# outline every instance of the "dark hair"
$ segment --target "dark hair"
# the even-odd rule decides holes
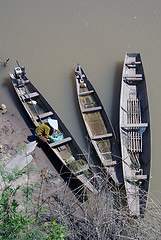
[[[55,129],[51,128],[49,134],[50,135],[52,135],[54,130]]]

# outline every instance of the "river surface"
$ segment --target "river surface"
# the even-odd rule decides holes
[[[28,77],[55,109],[75,138],[84,150],[88,151],[87,137],[79,111],[77,102],[74,78],[74,69],[78,62],[83,67],[89,79],[97,91],[118,135],[120,85],[122,70],[122,66],[126,52],[140,52],[142,58],[148,89],[151,118],[152,142],[152,165],[150,193],[161,201],[161,155],[159,151],[161,139],[161,27],[161,0],[51,0],[0,0],[0,60],[10,59],[6,68],[0,68],[0,96],[3,101],[13,113],[16,113],[18,107],[10,93],[9,71],[13,71],[17,59],[21,65],[25,65]]]

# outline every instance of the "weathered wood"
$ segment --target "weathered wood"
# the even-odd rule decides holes
[[[102,107],[100,106],[96,107],[95,107],[83,109],[81,110],[83,114],[84,113],[93,112],[102,110]]]
[[[142,78],[142,74],[128,74],[124,75],[124,78],[131,78],[129,79],[134,78]]]
[[[102,155],[112,154],[112,152],[102,152]]]
[[[51,155],[53,151],[53,159],[57,156],[62,166],[62,172],[66,171],[68,173],[72,176],[70,182],[75,181],[76,179],[77,186],[83,188],[85,185],[85,189],[95,193],[95,187],[91,184],[89,179],[84,175],[77,177],[73,171],[68,167],[67,162],[70,159],[82,159],[88,165],[88,160],[79,146],[73,137],[70,132],[59,117],[55,111],[41,94],[30,81],[28,81],[26,75],[24,79],[22,76],[22,82],[19,84],[22,86],[18,86],[16,78],[14,74],[10,73],[11,80],[14,88],[25,110],[32,122],[34,128],[38,126],[43,123],[46,123],[48,117],[53,115],[54,119],[58,121],[59,128],[62,134],[67,137],[57,142],[51,142],[49,139],[46,144],[48,151],[51,150]],[[34,97],[37,97],[35,105],[30,103]],[[92,179],[94,176],[93,171],[90,172]],[[23,84],[28,83],[29,84]]]
[[[113,166],[117,164],[117,162],[112,160],[104,160],[103,163],[104,166],[109,167]]]
[[[39,114],[39,118],[38,116],[35,116],[35,118],[37,121],[40,117],[40,119],[47,118],[53,115],[53,112],[50,111],[42,114]]]
[[[85,165],[76,172],[75,173],[76,175],[84,171],[89,169],[89,167],[87,163],[86,165]]]
[[[106,133],[108,134],[94,136],[93,135],[92,140],[97,140],[111,137],[114,135],[111,133]]]
[[[133,77],[124,77],[124,81],[142,81],[143,80],[142,77],[137,77],[139,78]]]
[[[143,67],[141,59],[140,53],[126,53],[124,63],[122,75],[122,79],[120,99],[120,131],[121,147],[123,171],[128,207],[129,205],[129,214],[132,216],[139,216],[140,214],[144,214],[149,185],[149,179],[150,171],[151,163],[151,149],[150,116],[148,104],[147,90],[146,85]],[[148,175],[137,175],[140,168],[144,171]],[[148,127],[148,131],[146,131],[144,135],[140,130]],[[140,181],[145,180],[143,185],[136,182]],[[145,199],[144,201],[140,201],[140,199]]]
[[[136,181],[137,182],[138,181],[145,180],[149,177],[146,175],[136,175],[132,177],[128,177],[127,179],[131,181]]]
[[[130,63],[126,63],[124,64],[128,67],[136,67],[136,65],[140,65],[142,63],[140,62],[132,62]]]
[[[123,183],[121,164],[119,165],[117,169],[113,166],[107,170],[103,163],[103,161],[106,157],[112,160],[116,160],[114,156],[117,156],[121,158],[119,150],[118,142],[116,141],[116,137],[111,123],[107,115],[99,97],[96,92],[91,83],[84,72],[84,71],[79,64],[75,71],[75,76],[77,91],[77,95],[79,104],[81,111],[82,117],[88,133],[89,139],[93,146],[95,150],[95,154],[97,155],[100,160],[100,164],[104,169],[108,177],[112,178],[116,185],[119,185]],[[87,85],[83,89],[80,87],[79,80],[77,77],[77,73],[79,71],[80,75],[84,75],[83,81]]]
[[[51,147],[56,147],[60,145],[65,144],[71,141],[73,139],[70,137],[66,137],[68,138],[65,138],[56,142],[50,143],[49,144],[50,147],[53,148]]]
[[[21,97],[25,100],[39,96],[39,93],[35,92],[31,92],[33,93],[26,94]]]
[[[148,127],[148,123],[131,123],[127,124],[123,124],[122,123],[121,128],[137,128],[144,127]]]
[[[97,191],[95,187],[94,189],[94,186],[90,183],[89,179],[88,181],[87,178],[83,175],[85,174],[80,174],[82,175],[78,175],[77,177],[80,181],[84,183],[84,187],[85,187],[95,194],[97,194]]]
[[[81,92],[80,91],[79,96],[84,96],[94,93],[94,90],[92,90],[90,91]]]
[[[127,101],[127,121],[130,127],[129,128],[131,131],[128,133],[130,142],[128,145],[128,149],[133,152],[141,152],[142,150],[142,143],[141,138],[142,136],[136,131],[134,130],[138,128],[136,124],[140,124],[139,125],[140,128],[141,120],[141,113],[140,102],[136,96],[136,93],[133,97],[133,99],[129,99]],[[130,96],[128,97],[130,98]]]
[[[18,85],[17,87],[19,88],[24,87],[24,85],[28,84],[30,81],[29,80],[25,80],[24,82],[23,80],[23,83]]]

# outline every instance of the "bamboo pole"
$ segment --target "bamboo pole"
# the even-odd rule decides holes
[[[132,102],[130,99],[130,123],[132,123]],[[133,147],[132,134],[132,128],[130,128],[130,132],[131,146],[131,151],[133,151]]]
[[[137,144],[137,151],[139,151],[139,134],[138,134],[138,131],[136,131],[136,144]],[[136,123],[138,123],[138,99],[136,99],[136,108],[135,111],[136,111]],[[138,130],[138,129],[137,129]]]
[[[130,100],[127,100],[127,123],[130,123]],[[130,150],[130,146],[131,142],[130,137],[130,133],[128,130],[128,137],[127,141],[128,145],[128,149]]]
[[[132,102],[132,123],[135,123],[135,110],[134,99]],[[133,129],[133,150],[135,153],[135,129]]]
[[[140,150],[142,153],[142,134],[140,134]],[[140,102],[139,100],[139,104],[140,116],[140,124],[141,122],[141,109]]]

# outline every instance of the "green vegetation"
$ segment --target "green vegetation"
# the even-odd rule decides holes
[[[50,240],[57,239],[62,240],[67,236],[66,229],[67,231],[67,227],[65,225],[61,226],[58,225],[55,220],[52,220],[50,224],[50,227],[46,222],[45,226],[46,228],[47,238],[45,239]]]
[[[74,172],[76,172],[82,168],[83,166],[87,164],[86,161],[79,159],[81,160],[74,160],[67,163],[67,166]]]
[[[33,170],[33,168],[22,170],[24,171],[18,171],[18,169],[13,169],[11,173],[6,171],[1,167],[0,173],[2,178],[1,187],[4,189],[1,191],[0,202],[0,239],[7,240],[19,239],[28,240],[36,239],[59,240],[63,240],[67,236],[66,229],[65,225],[60,226],[53,218],[48,223],[43,221],[42,220],[42,214],[46,211],[42,206],[38,206],[31,201],[34,197],[34,193],[35,193],[43,186],[39,183],[33,184],[29,184],[29,180],[25,186],[20,186],[19,184],[15,187],[15,180],[16,180],[25,174],[28,176]],[[21,209],[19,197],[20,195],[23,200],[23,210],[19,210]],[[36,209],[32,215],[33,209]]]
[[[149,203],[145,213],[145,217],[133,218],[129,216],[126,201],[126,195],[123,186],[115,188],[106,175],[103,178],[98,174],[93,180],[97,186],[98,192],[96,195],[83,191],[83,187],[76,190],[83,192],[79,202],[79,196],[76,198],[68,195],[66,190],[68,187],[66,183],[61,185],[61,189],[52,187],[56,184],[57,180],[53,181],[47,178],[40,178],[39,174],[35,168],[31,164],[21,171],[15,168],[11,171],[6,171],[3,166],[0,166],[0,240],[33,240],[37,239],[48,240],[107,240],[139,239],[142,240],[148,239],[153,240],[160,239],[161,219],[160,203],[158,203],[149,196]],[[73,165],[73,160],[71,165],[76,171],[83,167],[84,162],[79,161],[77,166]],[[46,188],[53,190],[46,195]],[[84,170],[84,174],[88,177],[88,170]],[[88,201],[82,201],[82,200],[88,195]],[[32,177],[36,175],[36,183]]]

